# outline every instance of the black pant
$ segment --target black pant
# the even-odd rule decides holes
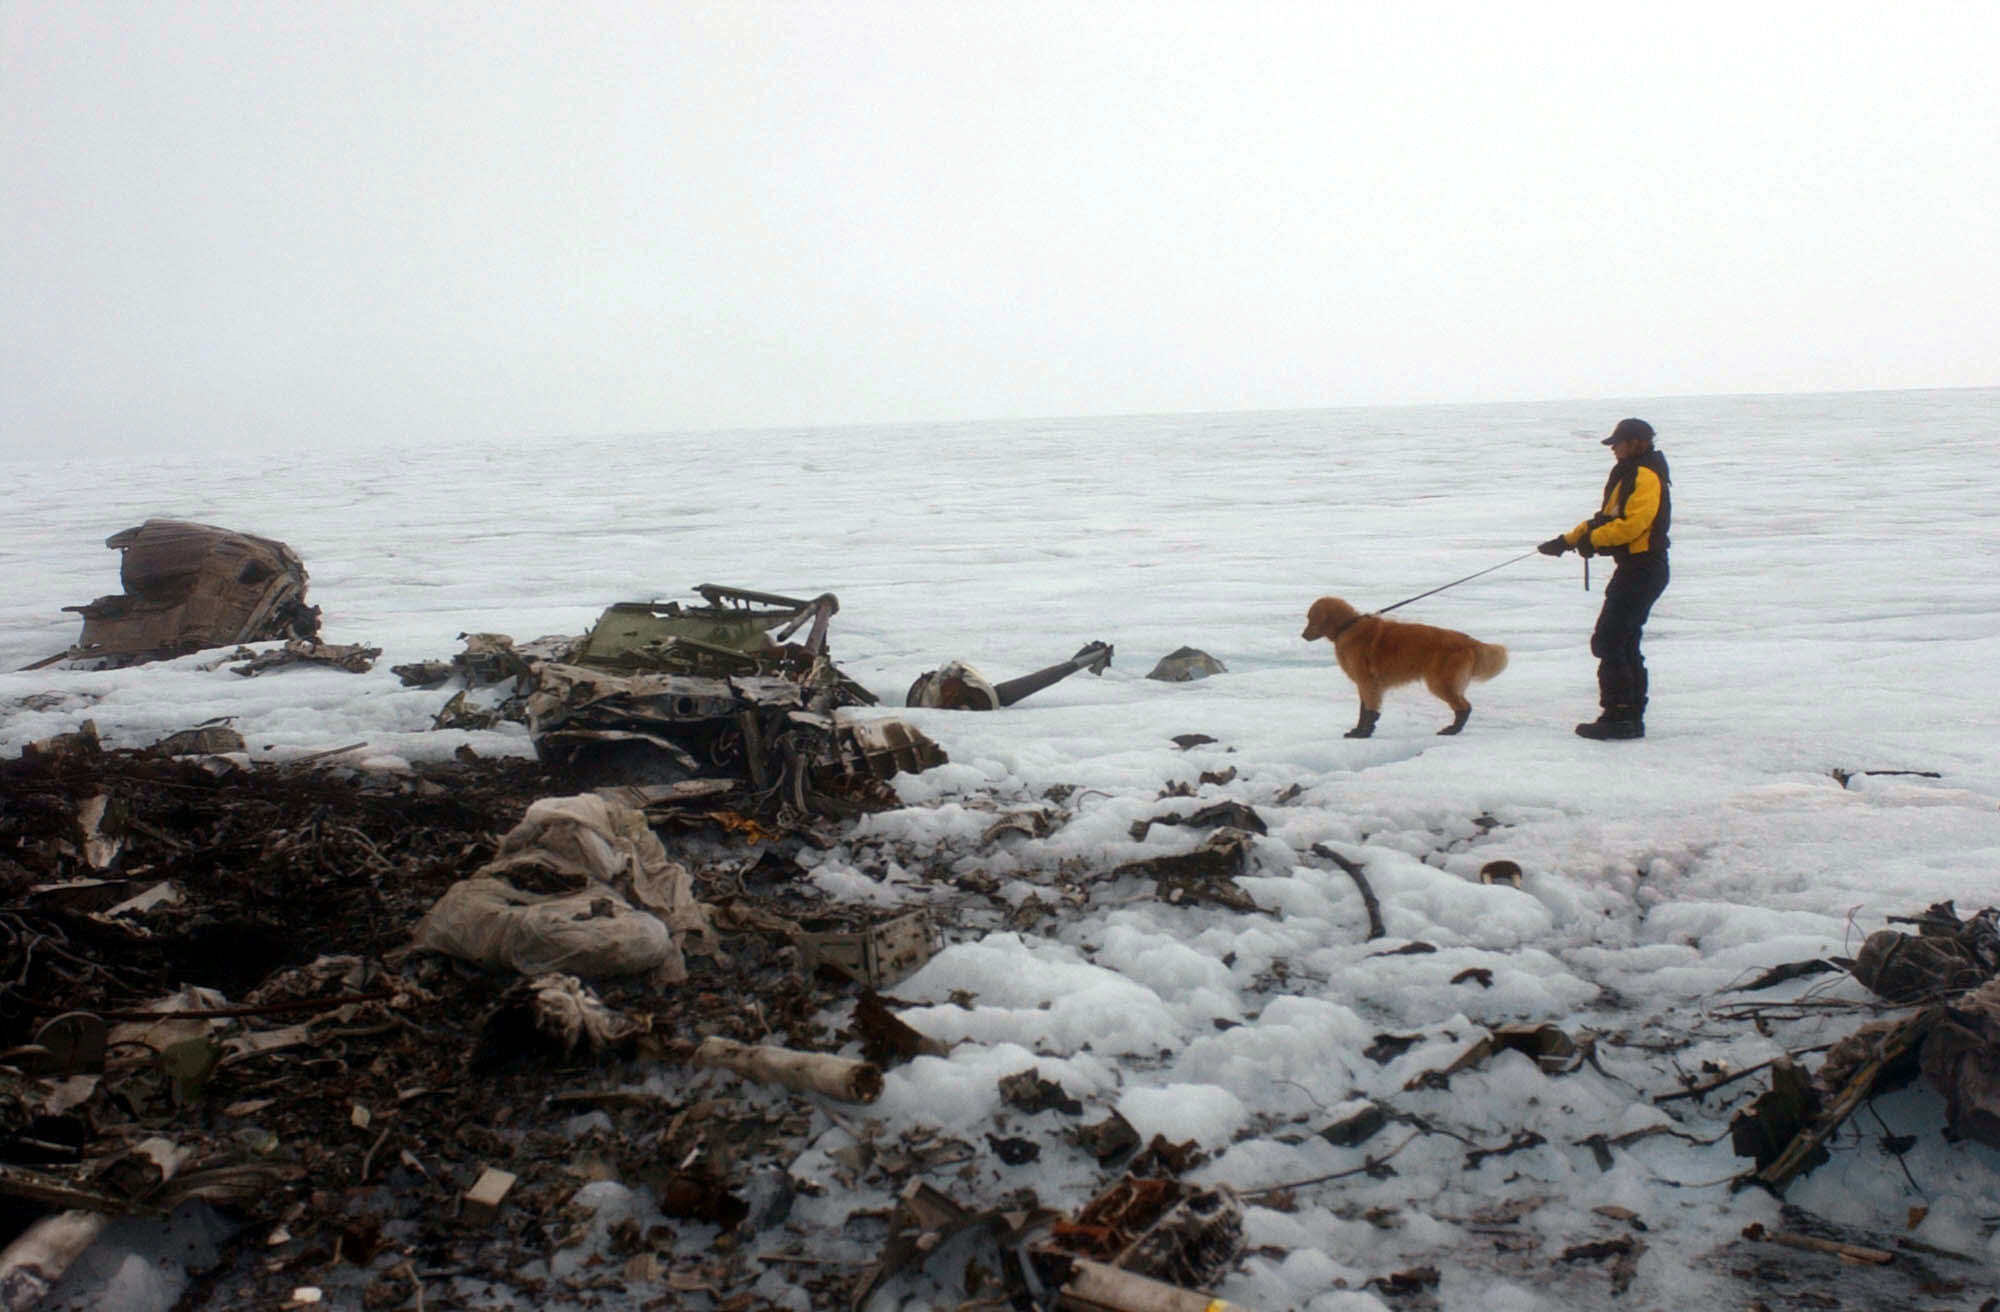
[[[1643,709],[1647,699],[1647,675],[1641,651],[1642,630],[1653,606],[1669,582],[1669,563],[1663,554],[1647,553],[1620,559],[1605,590],[1603,604],[1591,640],[1591,651],[1599,660],[1600,704],[1605,707],[1628,706]]]

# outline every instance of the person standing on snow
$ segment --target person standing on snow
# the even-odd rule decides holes
[[[1648,699],[1648,678],[1640,647],[1643,628],[1652,607],[1669,583],[1668,536],[1670,521],[1670,477],[1664,456],[1654,449],[1654,429],[1643,419],[1625,418],[1602,443],[1611,447],[1616,462],[1606,483],[1601,511],[1565,533],[1539,545],[1539,552],[1556,557],[1573,548],[1585,557],[1609,555],[1616,563],[1591,640],[1591,651],[1599,660],[1598,679],[1602,712],[1596,721],[1578,724],[1574,732],[1590,739],[1627,739],[1644,737],[1643,715]]]

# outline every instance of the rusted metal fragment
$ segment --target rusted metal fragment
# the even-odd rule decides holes
[[[863,1056],[869,1061],[884,1067],[922,1055],[943,1056],[949,1052],[949,1045],[921,1033],[895,1015],[881,996],[871,988],[864,988],[854,1006],[853,1025],[861,1040]]]
[[[1127,1176],[1094,1198],[1073,1219],[1054,1223],[1047,1241],[1034,1249],[1038,1262],[1057,1255],[1096,1261],[1176,1286],[1197,1288],[1213,1281],[1232,1266],[1244,1246],[1242,1203],[1227,1187],[1204,1188],[1174,1180]]]
[[[253,654],[247,663],[232,668],[232,673],[246,677],[253,677],[272,669],[298,664],[326,665],[352,673],[366,673],[381,654],[381,649],[360,644],[326,644],[313,639],[291,639],[279,648],[259,654]]]
[[[884,781],[900,773],[919,773],[947,762],[947,757],[932,739],[901,720],[883,719],[848,723],[838,726],[843,731],[836,735],[836,747],[848,772],[865,774]]]
[[[83,616],[83,631],[69,658],[103,657],[122,664],[172,657],[207,648],[278,638],[316,639],[319,629],[319,609],[305,604],[307,573],[299,557],[285,543],[213,526],[153,518],[109,537],[105,546],[122,552],[120,571],[123,594],[101,597],[87,604],[63,608]]]
[[[1143,1176],[1169,1176],[1178,1177],[1207,1163],[1210,1155],[1199,1146],[1198,1141],[1191,1139],[1176,1143],[1171,1142],[1162,1134],[1156,1133],[1143,1151],[1128,1164],[1126,1169],[1129,1174]]]

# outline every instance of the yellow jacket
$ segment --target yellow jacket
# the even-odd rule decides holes
[[[1616,465],[1607,481],[1601,512],[1562,535],[1565,542],[1578,547],[1586,538],[1595,554],[1623,557],[1666,553],[1670,511],[1670,479],[1664,457],[1657,451],[1650,451]]]

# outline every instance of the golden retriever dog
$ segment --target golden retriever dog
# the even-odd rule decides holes
[[[1455,718],[1440,734],[1457,734],[1466,724],[1472,707],[1463,694],[1470,681],[1486,681],[1505,670],[1509,657],[1505,646],[1480,642],[1462,632],[1359,613],[1346,601],[1329,595],[1311,603],[1302,638],[1312,642],[1324,637],[1333,643],[1338,664],[1356,686],[1360,701],[1359,721],[1345,736],[1353,739],[1370,737],[1378,720],[1383,693],[1389,688],[1421,680],[1429,691],[1451,707]]]

